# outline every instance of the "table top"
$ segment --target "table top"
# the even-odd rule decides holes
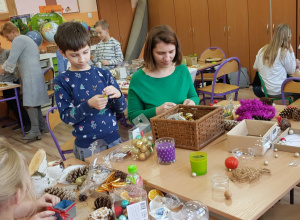
[[[200,66],[198,68],[197,66],[197,71],[205,70],[205,69],[216,66],[222,63],[224,60],[218,62],[210,63],[205,63],[205,61],[200,61],[200,60],[196,63]]]
[[[15,84],[7,82],[2,82],[0,83],[5,83],[9,86],[0,87],[0,91],[3,91],[4,90],[16,88],[22,86],[19,84]]]

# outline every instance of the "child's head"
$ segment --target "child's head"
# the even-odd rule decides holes
[[[97,31],[98,36],[100,39],[100,40],[104,41],[108,40],[110,36],[109,33],[109,25],[107,21],[102,19],[98,21],[97,21],[94,26],[96,33]]]
[[[291,38],[292,34],[291,33],[291,29],[288,25],[284,24],[279,24],[276,28],[275,30],[270,44],[272,44],[277,45],[282,48],[289,49],[290,47]]]
[[[18,26],[15,26],[12,22],[8,21],[9,22],[5,22],[1,27],[0,31],[0,35],[7,39],[8,41],[12,42],[15,37],[19,35],[19,31],[17,27]]]
[[[165,25],[161,25],[155,27],[151,29],[149,33],[145,43],[144,54],[144,61],[145,67],[151,70],[151,71],[155,69],[157,66],[158,61],[159,57],[155,56],[154,52],[153,51],[159,43],[163,43],[167,45],[169,47],[166,49],[170,48],[170,45],[174,45],[173,47],[174,49],[172,62],[177,64],[175,65],[180,65],[182,61],[182,57],[181,48],[179,41],[175,33],[169,26]]]
[[[54,39],[59,48],[59,49],[63,56],[67,57],[71,65],[70,70],[76,71],[86,70],[90,68],[88,64],[90,60],[90,39],[89,34],[86,28],[81,24],[77,22],[65,22],[59,26],[55,35]]]
[[[8,205],[17,205],[20,200],[24,197],[26,197],[30,199],[34,199],[34,194],[31,185],[32,185],[28,169],[28,167],[23,159],[22,155],[18,152],[10,145],[6,143],[0,143],[0,174],[1,178],[0,185],[0,210],[4,208]]]

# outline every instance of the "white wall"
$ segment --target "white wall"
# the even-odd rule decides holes
[[[97,11],[97,7],[96,0],[78,0],[79,5],[80,13],[89,12],[93,12]]]

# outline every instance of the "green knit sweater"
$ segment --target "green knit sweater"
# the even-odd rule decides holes
[[[131,123],[133,119],[143,113],[148,119],[156,115],[156,108],[166,102],[172,102],[176,104],[182,104],[186,99],[190,99],[194,101],[197,106],[199,103],[199,99],[195,90],[191,77],[190,73],[188,69],[185,64],[180,64],[182,65],[176,67],[175,71],[170,75],[166,77],[160,78],[155,78],[145,74],[145,72],[141,69],[134,73],[130,82],[129,90],[128,95],[128,117]]]

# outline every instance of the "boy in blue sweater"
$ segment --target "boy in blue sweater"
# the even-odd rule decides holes
[[[62,122],[73,125],[74,129],[72,133],[76,137],[73,150],[76,158],[83,160],[87,157],[91,156],[92,152],[89,148],[90,144],[95,141],[100,139],[106,142],[108,146],[99,146],[95,149],[95,153],[99,152],[105,149],[110,148],[122,142],[121,141],[116,120],[116,113],[122,113],[126,108],[127,104],[123,95],[117,83],[108,70],[105,70],[88,64],[90,59],[90,38],[88,32],[83,25],[77,22],[65,22],[59,26],[54,38],[63,56],[68,58],[71,66],[65,73],[57,76],[54,81],[55,97]]]

